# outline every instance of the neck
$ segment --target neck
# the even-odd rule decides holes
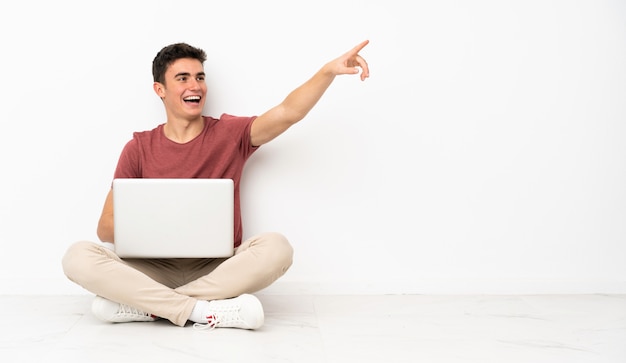
[[[164,127],[164,133],[167,138],[175,142],[180,143],[186,143],[192,140],[199,135],[202,131],[204,127],[204,120],[201,116],[200,118],[192,121],[188,120],[174,120],[168,119]]]

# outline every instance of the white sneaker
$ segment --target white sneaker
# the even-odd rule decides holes
[[[97,295],[92,303],[92,313],[101,320],[114,323],[133,322],[145,322],[154,321],[158,318],[155,316],[124,304],[117,303]]]
[[[260,302],[255,296],[248,294],[243,294],[237,297],[228,299],[209,301],[209,305],[206,314],[207,324],[196,323],[192,326],[197,329],[229,328],[252,329],[256,329],[262,326],[264,322],[264,313],[263,308]]]

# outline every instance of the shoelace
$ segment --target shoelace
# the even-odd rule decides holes
[[[219,307],[216,309],[220,313],[213,312],[213,314],[207,316],[208,323],[194,323],[192,328],[199,330],[212,330],[219,326],[219,325],[228,326],[232,323],[237,322],[243,321],[239,315],[240,306],[230,306],[226,307]]]
[[[156,318],[152,315],[136,308],[123,304],[119,304],[119,309],[118,307],[117,315],[120,315],[124,317],[136,317],[149,318],[153,319]]]

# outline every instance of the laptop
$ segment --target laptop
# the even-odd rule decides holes
[[[113,179],[114,237],[116,254],[123,258],[220,258],[233,256],[234,251],[234,183],[232,179],[167,179],[141,178],[121,179]]]

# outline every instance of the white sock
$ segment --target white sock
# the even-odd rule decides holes
[[[205,324],[208,322],[207,317],[207,312],[209,308],[209,301],[203,300],[198,300],[195,305],[188,320],[189,320],[195,323],[201,323]]]

